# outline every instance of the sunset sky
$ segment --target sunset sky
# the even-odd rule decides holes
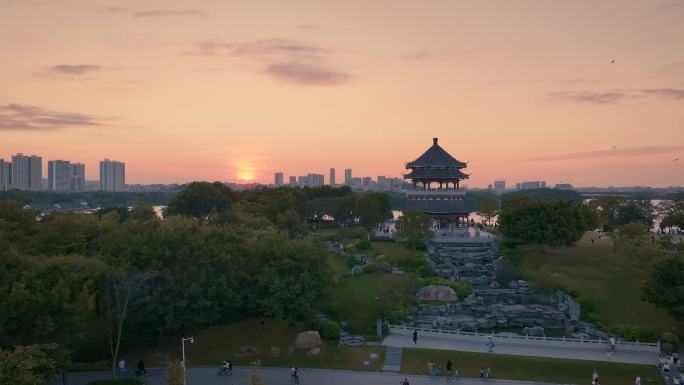
[[[414,159],[431,145],[433,137],[456,158],[469,162],[470,186],[484,186],[499,178],[511,183],[536,179],[580,185],[684,185],[684,0],[462,1],[287,0],[201,1],[0,0],[0,159],[17,152],[86,163],[87,179],[98,179],[97,161],[104,158],[126,161],[127,183],[162,183],[207,180],[272,182],[275,170],[288,176],[316,172],[326,174],[334,166],[340,181],[345,167],[353,169],[355,176],[402,175],[404,162]]]

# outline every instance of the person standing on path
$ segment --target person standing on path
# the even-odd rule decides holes
[[[489,335],[487,344],[488,350],[488,352],[493,352],[493,349],[495,345],[493,341],[492,336],[490,336]]]
[[[416,343],[417,344],[418,335],[417,330],[414,330],[413,333],[412,338],[415,346]]]
[[[123,358],[119,361],[118,366],[119,374],[120,376],[124,376],[126,373],[125,365],[125,361]]]
[[[609,342],[610,348],[609,352],[615,352],[616,348],[616,339],[614,337],[610,337]]]

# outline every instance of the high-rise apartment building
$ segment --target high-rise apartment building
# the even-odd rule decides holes
[[[50,160],[48,163],[48,189],[51,191],[66,191],[71,189],[71,165],[69,161],[59,160]]]
[[[11,176],[12,168],[10,162],[5,162],[4,159],[0,159],[0,191],[7,190],[11,188]]]
[[[336,172],[335,168],[330,168],[329,173],[329,184],[334,187],[336,184]]]
[[[297,177],[295,176],[290,176],[289,179],[289,183],[290,187],[296,187],[297,185]]]
[[[284,174],[281,172],[276,172],[274,175],[274,185],[277,187],[283,186],[284,184]]]
[[[12,156],[12,176],[11,181],[13,188],[21,190],[38,190],[42,189],[42,157],[33,155],[27,156],[19,153]]]
[[[500,180],[498,181],[494,181],[493,184],[493,189],[498,192],[500,193],[505,191],[506,187],[506,184],[504,180]]]
[[[85,189],[85,165],[81,163],[72,163],[70,166],[70,189],[76,191],[80,191]]]
[[[352,184],[352,169],[345,169],[345,182],[344,180],[345,185],[349,185]]]
[[[306,181],[307,181],[306,185],[313,187],[317,187],[325,185],[324,184],[324,175],[320,174],[310,173],[306,176]]]
[[[113,160],[106,159],[100,162],[100,190],[105,191],[125,191],[125,163]]]

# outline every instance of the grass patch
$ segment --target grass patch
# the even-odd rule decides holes
[[[671,330],[674,325],[679,330],[684,329],[684,323],[676,321],[663,310],[641,299],[642,294],[641,290],[652,269],[651,265],[631,261],[627,255],[614,251],[612,241],[598,239],[594,233],[587,233],[575,246],[556,248],[526,245],[518,247],[520,258],[518,270],[524,279],[534,282],[542,288],[551,289],[561,287],[574,289],[584,298],[590,300],[593,305],[593,313],[600,315],[607,325],[628,324],[651,329],[660,333]],[[652,263],[663,257],[655,248],[652,252]]]
[[[489,353],[478,353],[410,348],[405,350],[401,373],[414,374],[426,374],[426,364],[431,360],[445,368],[447,360],[451,359],[454,363],[455,367],[463,377],[479,377],[479,369],[483,364],[491,369],[490,378],[501,379],[583,384],[591,380],[592,370],[597,369],[602,385],[632,384],[637,374],[641,376],[642,383],[646,384],[653,380],[657,384],[663,384],[662,379],[655,367],[644,365],[589,361],[504,355]]]
[[[332,297],[327,310],[337,319],[347,321],[350,332],[362,334],[375,333],[376,320],[383,317],[386,312],[396,309],[402,309],[409,305],[414,299],[413,294],[416,289],[416,279],[407,275],[396,275],[384,273],[365,273],[360,275],[344,277],[340,279],[333,290]]]
[[[421,273],[425,260],[426,252],[411,250],[405,244],[397,242],[372,241],[370,249],[364,252],[372,258],[382,255],[385,262],[389,263],[393,266],[397,267],[406,272],[412,272]]]
[[[229,324],[212,326],[202,330],[194,334],[195,344],[186,343],[186,355],[189,365],[214,365],[218,367],[224,360],[229,360],[236,365],[247,365],[256,359],[260,359],[263,366],[272,366],[285,367],[289,365],[311,368],[322,368],[379,371],[384,357],[384,347],[339,348],[337,341],[325,341],[319,355],[315,356],[308,351],[293,348],[296,336],[300,332],[313,329],[303,324],[292,324],[282,321],[267,319],[263,327],[259,319],[250,319]],[[168,347],[164,354],[173,359],[180,357],[180,341]],[[256,353],[245,355],[238,354],[241,346],[248,346],[256,348]],[[363,366],[363,361],[368,360],[371,353],[378,353],[379,359],[367,367]],[[146,357],[146,362],[154,363],[153,357]],[[277,348],[280,352],[276,355],[272,353],[272,348]]]

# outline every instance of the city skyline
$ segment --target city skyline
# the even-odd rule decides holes
[[[499,2],[495,4],[441,1],[424,4],[405,2],[363,2],[325,3],[309,1],[252,3],[170,1],[30,1],[0,0],[0,21],[5,28],[0,43],[13,59],[0,62],[0,154],[40,154],[45,159],[67,159],[74,153],[84,164],[95,165],[104,154],[131,164],[128,183],[182,183],[199,180],[270,184],[276,170],[295,175],[328,174],[329,168],[350,168],[360,175],[401,177],[407,154],[418,154],[435,136],[459,160],[468,162],[469,186],[484,187],[496,180],[519,181],[543,180],[580,186],[684,185],[684,147],[684,52],[683,3],[671,0],[641,1],[569,2],[550,7],[541,1]],[[97,167],[86,167],[86,179],[97,179]]]

